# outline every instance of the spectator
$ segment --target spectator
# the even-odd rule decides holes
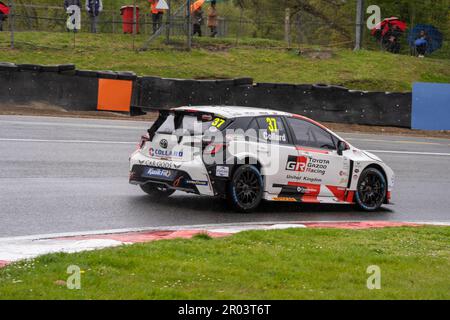
[[[151,10],[153,29],[153,33],[157,33],[155,32],[161,27],[164,11],[156,8],[159,1],[157,0],[149,0],[151,6]]]
[[[214,0],[211,3],[211,5],[208,10],[208,29],[209,27],[211,33],[211,37],[215,37],[217,34],[218,19],[217,16],[218,16],[216,8],[216,1]]]
[[[79,13],[81,9],[81,1],[79,0],[64,0],[64,8],[67,14],[69,15],[67,21],[66,25],[67,27],[67,31],[71,31],[71,30],[68,25],[73,25],[73,31],[76,32],[81,28],[79,19],[77,19],[73,17],[76,13],[74,11],[70,12],[67,10],[72,6],[77,6],[78,8]]]
[[[0,0],[0,31],[3,31],[3,23],[7,18],[7,16],[9,12],[9,7],[2,2]]]
[[[428,41],[426,32],[423,29],[420,33],[418,38],[414,42],[416,49],[419,58],[424,58],[426,51],[427,51]]]
[[[6,20],[7,16],[8,15],[6,15],[2,12],[0,12],[0,31],[3,31],[3,21]]]
[[[398,28],[399,27],[395,25],[386,33],[385,38],[387,41],[387,51],[392,53],[397,54],[400,52],[400,38],[402,34],[402,31]]]
[[[91,33],[97,33],[97,28],[98,24],[99,16],[103,9],[102,0],[86,0],[86,9],[90,18],[91,22]]]
[[[203,36],[202,35],[201,26],[203,23],[203,13],[202,6],[199,6],[193,13],[193,18],[192,16],[193,22],[193,35],[198,34],[199,37]]]

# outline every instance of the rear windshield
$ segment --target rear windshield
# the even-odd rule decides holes
[[[175,118],[176,118],[174,114],[169,114],[164,122],[156,129],[156,133],[163,134],[172,134],[176,131],[185,135],[199,135],[203,134],[207,131],[221,131],[229,125],[230,121],[226,119],[218,117],[189,115],[177,115],[177,121],[180,125],[176,128],[175,122]]]

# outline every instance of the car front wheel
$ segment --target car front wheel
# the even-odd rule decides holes
[[[252,211],[257,208],[261,201],[263,196],[263,179],[259,171],[255,166],[249,165],[242,165],[234,173],[232,179],[229,184],[227,199],[232,208],[240,212],[247,213]]]
[[[141,189],[146,193],[153,197],[168,197],[176,191],[174,189],[170,189],[163,186],[148,183],[146,184],[140,185]]]
[[[386,180],[383,174],[378,170],[374,168],[368,168],[362,172],[358,184],[356,194],[356,204],[362,209],[366,211],[376,211],[381,207],[385,200],[387,192],[387,187]]]

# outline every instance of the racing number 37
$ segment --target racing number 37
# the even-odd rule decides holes
[[[211,126],[215,127],[219,129],[225,122],[225,120],[220,118],[215,118],[212,123]]]
[[[266,121],[268,125],[268,128],[269,132],[274,132],[278,131],[277,123],[277,119],[272,117],[268,117],[267,116]]]

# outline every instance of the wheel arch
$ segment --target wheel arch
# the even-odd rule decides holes
[[[256,157],[249,155],[245,155],[247,156],[237,157],[236,158],[236,162],[233,166],[232,172],[230,176],[231,177],[232,177],[237,168],[238,168],[243,165],[247,164],[251,164],[256,166],[260,173],[262,174],[263,165],[262,164]]]
[[[384,204],[387,204],[388,202],[388,195],[389,189],[388,191],[389,182],[385,169],[380,165],[376,163],[370,163],[370,164],[366,166],[363,170],[364,172],[366,169],[373,168],[379,170],[382,174],[385,180],[386,186],[386,193],[385,197]]]

